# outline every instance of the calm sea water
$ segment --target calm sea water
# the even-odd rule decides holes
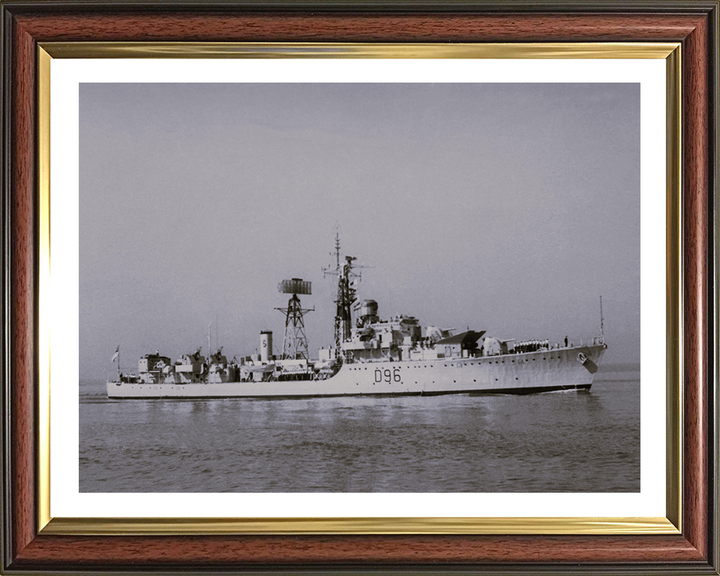
[[[183,400],[108,400],[103,382],[80,382],[80,492],[599,492],[635,492],[640,490],[640,381],[638,368],[623,366],[602,367],[590,392],[561,392],[532,395],[365,397],[285,400],[239,399]]]

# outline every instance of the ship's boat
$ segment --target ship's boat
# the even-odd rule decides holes
[[[417,395],[505,393],[521,394],[590,388],[607,346],[602,335],[578,344],[570,342],[552,343],[547,339],[517,340],[485,335],[486,331],[467,330],[459,333],[433,326],[423,327],[416,317],[401,315],[381,320],[377,301],[369,299],[357,302],[354,284],[354,258],[348,257],[341,263],[336,239],[338,287],[336,297],[337,311],[334,326],[334,346],[320,350],[316,361],[301,356],[272,356],[272,333],[261,332],[261,354],[228,361],[220,349],[205,358],[199,349],[172,364],[170,358],[159,354],[147,354],[139,360],[139,375],[119,375],[107,381],[107,394],[112,398],[304,397],[357,395]],[[301,281],[293,279],[293,287]]]

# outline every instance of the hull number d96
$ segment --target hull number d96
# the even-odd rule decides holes
[[[383,370],[379,369],[375,369],[374,374],[375,382],[379,383],[384,381],[388,383],[401,383],[402,381],[399,368],[393,368],[392,370],[388,368]]]

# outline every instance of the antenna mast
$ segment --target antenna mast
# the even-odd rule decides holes
[[[334,341],[335,353],[338,354],[341,348],[341,321],[340,306],[339,302],[341,298],[340,293],[340,288],[338,285],[338,289],[335,302],[339,305],[338,306],[334,320]],[[341,275],[340,256],[340,241],[339,232],[336,227],[335,246],[335,252],[329,254],[335,256],[336,264],[334,270],[329,267],[322,269],[324,277],[331,276],[337,276],[339,279]]]
[[[600,321],[601,335],[603,339],[603,343],[604,341],[604,321],[603,312],[602,299],[602,295],[600,295]]]
[[[338,280],[336,299],[336,313],[334,323],[334,346],[337,354],[342,355],[341,343],[351,339],[352,321],[351,306],[356,300],[355,280],[360,278],[360,273],[355,271],[357,267],[353,265],[356,257],[345,256],[345,262],[341,263],[340,240],[338,231],[336,231],[335,244],[335,252],[330,254],[335,256],[336,265],[334,269],[329,268],[323,268],[324,276],[336,276]]]
[[[340,271],[340,244],[339,231],[336,231],[335,245],[336,267],[336,271]]]
[[[309,360],[308,342],[304,326],[304,315],[315,309],[302,309],[298,294],[311,295],[311,282],[296,278],[284,280],[278,285],[278,292],[286,294],[292,294],[288,302],[287,308],[275,308],[286,315],[285,332],[283,343],[283,359],[304,359]]]

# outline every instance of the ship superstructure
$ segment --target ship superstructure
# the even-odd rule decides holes
[[[320,349],[316,359],[310,359],[304,329],[303,315],[312,309],[302,309],[297,294],[310,294],[310,283],[295,278],[281,282],[279,292],[292,294],[287,308],[282,309],[286,317],[282,354],[273,355],[272,331],[262,331],[260,335],[260,353],[228,360],[221,348],[204,356],[200,348],[174,362],[157,352],[143,356],[139,362],[137,375],[119,374],[107,382],[107,393],[110,398],[131,398],[290,397],[407,394],[429,395],[459,393],[509,393],[518,394],[575,389],[589,389],[606,349],[604,334],[576,345],[570,342],[552,343],[547,339],[519,340],[490,337],[485,330],[468,330],[458,333],[435,326],[423,326],[414,316],[398,315],[382,320],[377,301],[370,299],[358,301],[355,285],[359,277],[353,256],[340,257],[339,237],[336,236],[336,268],[325,272],[337,278],[336,307],[333,330],[334,346]]]

